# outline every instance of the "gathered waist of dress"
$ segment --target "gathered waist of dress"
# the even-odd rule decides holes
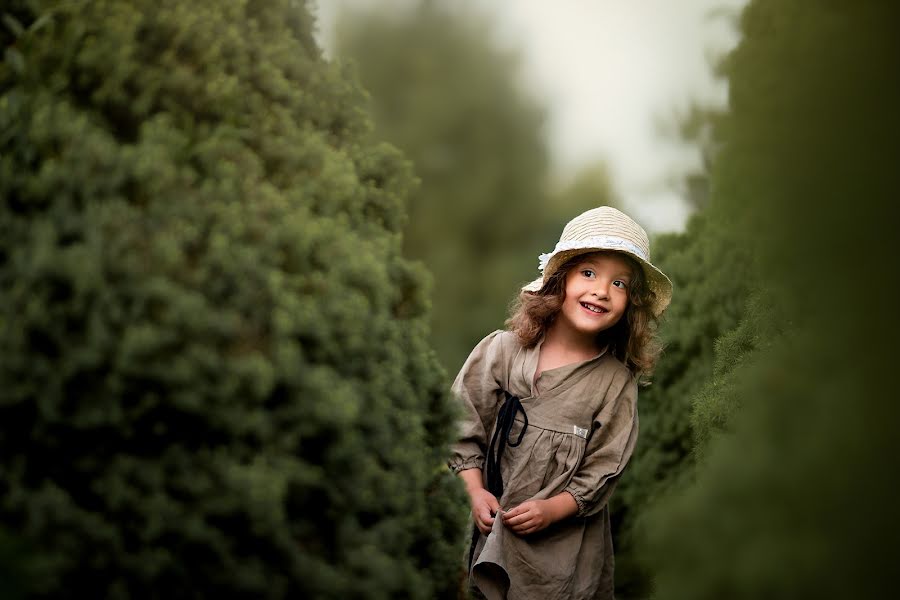
[[[535,415],[529,412],[527,423],[529,429],[533,428],[560,433],[573,435],[586,440],[590,433],[592,425],[588,422],[576,422],[572,420],[565,420],[555,416],[543,415]],[[519,428],[525,426],[526,422],[522,417],[516,416],[515,421]]]

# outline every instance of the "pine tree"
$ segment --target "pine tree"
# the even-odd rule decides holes
[[[900,98],[896,4],[877,0],[832,2],[753,0],[741,16],[742,41],[726,62],[730,93],[729,110],[718,130],[724,143],[712,169],[710,203],[731,219],[719,221],[730,239],[751,249],[754,266],[752,297],[741,325],[717,340],[715,372],[696,397],[692,416],[700,462],[684,486],[667,496],[645,517],[643,554],[653,567],[658,598],[889,598],[896,586],[892,576],[900,534],[896,510],[896,424],[899,414],[893,378],[893,347],[898,334],[895,300],[900,280],[884,259],[893,255],[893,203],[899,183],[895,164],[900,130],[895,114]]]
[[[0,519],[26,550],[30,595],[38,597],[208,597],[423,598],[454,597],[462,531],[461,489],[441,465],[453,424],[442,372],[428,343],[425,273],[401,256],[404,205],[414,181],[408,164],[395,150],[372,139],[359,87],[323,59],[312,37],[312,19],[304,4],[291,0],[191,3],[174,0],[99,0],[87,2],[15,0],[4,4],[0,77],[0,351]]]
[[[664,349],[649,386],[640,390],[640,434],[634,454],[619,483],[611,504],[616,546],[616,594],[625,597],[647,597],[651,576],[642,565],[641,552],[634,539],[636,526],[648,507],[666,491],[683,485],[694,464],[695,431],[692,421],[692,407],[695,396],[708,384],[715,371],[715,345],[722,335],[734,330],[747,310],[747,297],[753,284],[749,250],[745,245],[735,244],[721,220],[712,210],[705,210],[691,217],[684,232],[664,234],[653,240],[654,263],[674,281],[675,293],[658,330]]]

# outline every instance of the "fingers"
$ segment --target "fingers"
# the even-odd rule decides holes
[[[519,515],[512,516],[508,513],[504,514],[503,517],[504,524],[510,527],[514,527],[522,525],[533,520],[534,516],[527,512]]]
[[[518,535],[526,535],[541,530],[546,524],[539,507],[533,502],[529,501],[521,504],[508,511],[503,512],[501,517],[505,526]],[[490,533],[495,520],[494,516],[501,509],[494,495],[486,494],[478,510],[474,513],[476,525],[481,533],[486,535]]]
[[[516,533],[520,534],[525,533],[540,526],[540,520],[537,515],[527,512],[522,514],[508,518],[504,514],[504,525],[506,526]]]
[[[527,535],[538,531],[542,529],[546,526],[545,522],[541,514],[533,504],[526,502],[503,514],[503,519],[504,525],[518,535]]]
[[[508,511],[504,515],[504,522],[509,522],[509,520],[523,515],[534,514],[536,513],[536,506],[534,502],[530,501],[526,501]]]
[[[506,523],[509,529],[515,533],[521,535],[527,534],[536,531],[540,528],[537,521],[534,519],[529,517],[527,520],[515,523]]]
[[[494,519],[491,513],[488,509],[482,509],[476,513],[475,521],[476,525],[482,533],[487,534],[491,531],[493,525]]]
[[[526,528],[511,528],[513,532],[519,535],[529,535],[536,532],[540,530],[540,528],[535,526],[530,526]]]
[[[499,505],[494,495],[485,490],[481,489],[471,495],[473,520],[480,532],[487,535],[491,530],[494,523],[494,516],[499,509]]]
[[[481,523],[478,523],[478,528],[481,533],[485,535],[489,535],[492,530],[492,526]]]
[[[504,514],[503,519],[504,524],[514,532],[518,534],[525,534],[535,527],[536,523],[536,515],[532,512],[520,506]]]

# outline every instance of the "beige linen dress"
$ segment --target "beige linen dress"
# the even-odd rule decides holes
[[[545,371],[534,381],[541,343],[529,350],[522,347],[512,332],[496,331],[480,342],[471,353],[453,384],[453,392],[464,408],[459,440],[453,446],[449,465],[454,472],[483,466],[499,408],[506,398],[504,390],[519,398],[528,420],[520,445],[506,447],[499,463],[505,490],[498,500],[501,510],[509,510],[528,499],[546,499],[568,490],[578,503],[577,514],[534,534],[519,536],[504,526],[501,518],[496,518],[490,535],[480,535],[474,548],[470,581],[488,600],[507,598],[512,600],[591,599],[613,598],[613,551],[607,503],[616,482],[633,451],[637,436],[636,383],[630,371],[610,354],[602,353],[593,359]],[[525,421],[519,412],[508,440],[517,441]]]

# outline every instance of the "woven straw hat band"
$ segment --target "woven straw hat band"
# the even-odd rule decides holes
[[[645,260],[650,260],[649,243],[648,236],[643,228],[620,211],[607,207],[599,207],[583,213],[568,223],[565,227],[560,238],[560,242],[573,241],[585,241],[590,238],[598,236],[598,231],[610,232],[608,236],[621,238],[636,246]]]

